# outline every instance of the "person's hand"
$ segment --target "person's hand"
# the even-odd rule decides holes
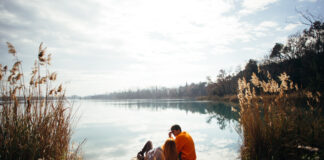
[[[144,154],[141,152],[140,151],[137,155],[137,160],[144,160]]]
[[[168,134],[170,139],[171,137],[172,139],[172,132],[169,132]]]

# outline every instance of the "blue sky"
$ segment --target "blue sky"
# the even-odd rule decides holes
[[[288,36],[308,27],[300,23],[302,19],[295,10],[308,11],[315,15],[323,16],[324,0],[82,0],[31,1],[17,0],[0,0],[0,64],[13,63],[8,53],[5,42],[9,41],[15,46],[27,72],[29,71],[37,54],[38,47],[41,41],[48,47],[47,51],[53,54],[51,70],[58,72],[58,80],[63,83],[67,90],[68,95],[83,95],[97,94],[128,89],[135,89],[156,86],[175,87],[187,83],[205,81],[207,76],[211,76],[214,80],[219,70],[224,69],[233,73],[250,59],[262,59],[271,49],[276,42],[284,42]]]

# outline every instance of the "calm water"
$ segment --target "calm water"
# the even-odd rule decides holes
[[[83,152],[85,159],[92,160],[128,160],[135,156],[143,146],[147,140],[152,140],[154,147],[161,146],[168,137],[169,128],[174,124],[180,124],[183,130],[189,132],[193,138],[196,146],[197,160],[223,159],[237,159],[240,143],[240,138],[235,129],[238,125],[237,120],[238,116],[237,113],[231,111],[231,107],[220,103],[214,103],[198,101],[178,100],[81,100],[75,102],[74,107],[79,109],[78,114],[80,118],[72,138],[73,142],[79,142],[86,138],[87,140],[83,147]]]

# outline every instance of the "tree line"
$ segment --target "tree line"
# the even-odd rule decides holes
[[[162,99],[183,98],[194,98],[198,97],[205,96],[207,95],[206,90],[207,83],[205,82],[201,82],[199,83],[193,83],[184,85],[177,88],[155,87],[144,89],[131,90],[104,94],[93,95],[85,97],[85,98],[94,99]]]

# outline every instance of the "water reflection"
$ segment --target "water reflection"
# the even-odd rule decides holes
[[[221,103],[212,103],[204,101],[168,100],[83,100],[75,103],[78,107],[82,115],[72,140],[78,142],[82,141],[86,137],[87,141],[83,148],[85,159],[95,160],[108,159],[118,159],[122,160],[131,158],[139,151],[147,140],[151,140],[155,146],[162,145],[167,137],[170,126],[176,123],[181,125],[183,129],[191,134],[195,142],[198,159],[234,159],[238,157],[239,143],[239,137],[234,128],[237,124],[237,113],[231,111],[231,106]]]
[[[232,111],[232,107],[238,110],[238,106],[228,104],[221,102],[199,101],[178,100],[170,99],[165,100],[153,99],[135,99],[130,100],[124,100],[120,101],[116,100],[109,101],[105,103],[121,107],[126,107],[130,109],[134,109],[135,108],[139,110],[142,109],[149,109],[153,111],[158,111],[162,109],[163,110],[171,108],[193,113],[207,114],[211,116],[205,122],[210,123],[214,120],[216,120],[220,128],[221,129],[225,129],[227,124],[234,121],[238,121],[239,116],[238,112]]]

